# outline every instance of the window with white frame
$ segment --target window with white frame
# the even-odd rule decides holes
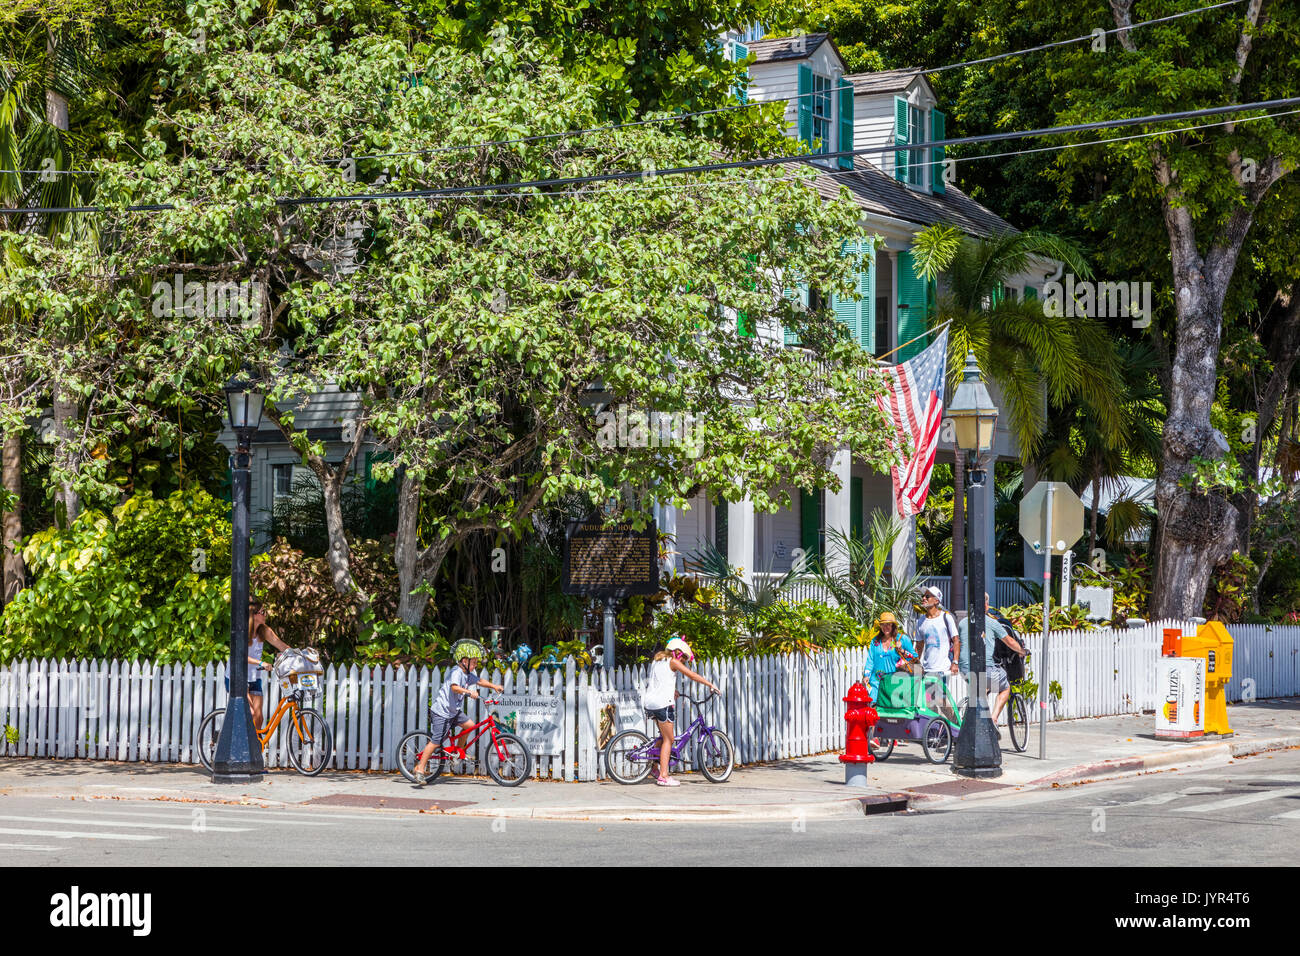
[[[815,148],[817,152],[830,152],[832,147],[831,131],[832,111],[831,78],[813,73],[812,119],[812,133],[814,141],[818,144]]]
[[[291,462],[286,464],[275,464],[271,465],[273,497],[277,498],[289,496],[292,492],[294,466]]]
[[[920,187],[925,187],[927,182],[926,173],[928,166],[926,151],[914,150],[910,154],[908,166],[908,183]],[[925,111],[916,106],[909,106],[909,117],[908,144],[915,144],[924,143],[927,139],[925,120]]]

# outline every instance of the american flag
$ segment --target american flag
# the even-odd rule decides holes
[[[894,426],[893,446],[901,459],[910,445],[914,453],[892,468],[895,503],[899,515],[905,518],[920,512],[926,500],[943,416],[944,375],[947,359],[948,332],[946,326],[932,344],[912,359],[900,365],[885,368],[887,392],[876,400]]]

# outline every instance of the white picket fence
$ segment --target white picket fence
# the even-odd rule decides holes
[[[115,662],[109,661],[16,661],[0,669],[0,756],[46,757],[192,763],[194,735],[204,714],[225,704],[224,667]],[[702,661],[700,669],[724,689],[724,696],[707,705],[706,721],[725,730],[736,745],[738,763],[750,763],[821,753],[841,748],[844,740],[843,697],[862,673],[867,649],[853,648],[807,657],[796,655]],[[316,703],[335,733],[335,769],[393,771],[396,743],[406,731],[427,726],[427,704],[445,676],[437,668],[329,668]],[[1155,666],[1166,625],[1194,633],[1191,622],[1156,622],[1137,629],[1053,632],[1049,678],[1062,684],[1063,698],[1052,710],[1053,719],[1136,713],[1156,708]],[[644,666],[577,672],[571,663],[565,671],[488,676],[511,694],[561,697],[564,726],[561,753],[536,755],[536,775],[555,780],[591,780],[603,777],[589,695],[611,690],[636,691],[646,678]],[[1300,696],[1300,627],[1233,626],[1234,659],[1229,700]],[[276,734],[267,755],[268,767],[286,767],[287,721]],[[1035,678],[1041,678],[1041,634],[1026,635]],[[679,701],[677,726],[684,729],[695,716],[689,702]],[[280,697],[274,681],[265,696],[265,715],[273,714]],[[954,675],[948,684],[956,701],[966,696],[965,679]],[[704,688],[683,682],[681,690],[699,697]]]

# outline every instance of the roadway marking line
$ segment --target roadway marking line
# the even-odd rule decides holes
[[[52,852],[56,851],[60,848],[55,847],[35,844],[7,843],[0,843],[0,848],[23,850]]]
[[[1178,791],[1154,794],[1119,806],[1123,807],[1157,805],[1162,805],[1187,796],[1224,792],[1223,788],[1213,787],[1190,787]]]
[[[120,801],[113,800],[109,806],[154,807],[173,805],[188,808],[201,807],[207,814],[220,814],[227,813],[233,816],[253,816],[279,818],[297,818],[317,820],[357,820],[372,821],[390,819],[396,819],[389,813],[377,813],[370,815],[339,813],[323,807],[320,811],[303,812],[283,811],[274,807],[236,807],[229,805],[210,805],[199,802],[178,804],[170,801]],[[91,806],[93,802],[88,800],[87,807]]]
[[[238,828],[203,825],[197,829],[191,824],[138,823],[130,821],[110,820],[102,820],[91,818],[69,818],[61,820],[53,820],[47,817],[12,815],[0,815],[0,820],[27,822],[86,824],[110,827],[127,827],[153,829],[190,830],[198,833],[200,829],[218,832],[244,832],[250,828]]]
[[[1222,800],[1190,807],[1174,808],[1174,812],[1211,812],[1238,807],[1275,798],[1300,795],[1300,787],[1269,790],[1258,793],[1247,794]]]
[[[159,818],[176,821],[187,820],[193,821],[192,813],[139,811],[141,812],[112,810],[99,811],[95,810],[95,817],[101,815],[131,817]],[[309,821],[293,819],[271,819],[269,823],[279,823],[287,825],[322,826],[334,826],[334,823],[321,821]],[[50,812],[62,814],[84,814],[90,811],[81,810],[55,809]],[[200,808],[205,815],[214,812],[204,808]]]
[[[165,839],[161,836],[126,834],[109,834],[89,832],[13,828],[0,827],[0,834],[7,834],[27,836],[47,836],[62,839],[70,839],[79,838],[132,841],[147,841]]]
[[[1275,815],[1270,819],[1293,819],[1300,820],[1300,810],[1296,810]]]

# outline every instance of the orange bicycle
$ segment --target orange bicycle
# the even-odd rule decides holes
[[[263,728],[256,731],[263,750],[286,714],[290,717],[288,757],[295,769],[307,776],[316,776],[326,767],[333,755],[332,731],[322,714],[316,710],[302,706],[307,696],[314,696],[319,690],[320,678],[312,673],[297,677],[296,689],[282,697],[274,713]],[[225,710],[221,708],[206,715],[200,725],[196,738],[199,761],[210,773]]]

